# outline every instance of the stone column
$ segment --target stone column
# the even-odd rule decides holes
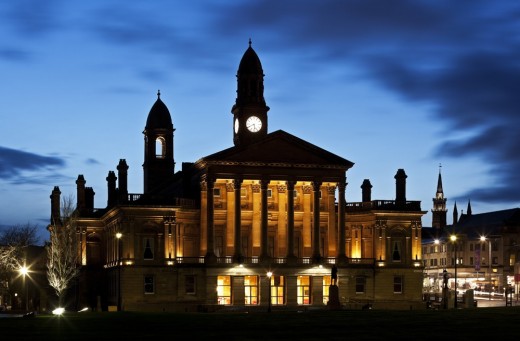
[[[267,203],[268,205],[267,195],[267,191],[270,180],[260,180],[261,190],[261,253],[260,257],[261,261],[269,261],[270,259],[267,248],[268,240],[268,210]]]
[[[206,179],[206,194],[207,208],[206,215],[207,213],[206,229],[207,233],[206,238],[207,251],[205,257],[205,263],[216,263],[216,256],[214,252],[214,201],[213,192],[215,180],[214,178],[207,176]]]
[[[338,203],[338,227],[339,231],[338,236],[338,240],[337,257],[338,263],[344,263],[348,260],[345,251],[345,194],[346,184],[343,180],[338,183],[338,196],[339,194]]]
[[[320,190],[321,182],[317,181],[313,181],[312,185],[313,189],[313,253],[312,258],[314,263],[320,263],[322,256],[320,253]]]
[[[287,248],[288,248],[287,253],[287,263],[297,263],[297,257],[294,253],[294,193],[295,181],[287,181],[287,227],[288,231],[287,232],[288,236],[287,237],[288,241]]]
[[[241,253],[241,192],[241,187],[242,179],[236,179],[233,181],[234,189],[234,261],[237,263],[243,263],[243,256]]]

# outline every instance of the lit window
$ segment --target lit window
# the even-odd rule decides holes
[[[245,301],[246,306],[247,305],[257,305],[258,303],[258,276],[244,276]]]
[[[231,303],[231,276],[218,276],[217,279],[217,294],[218,304],[221,305],[230,305]]]
[[[155,142],[155,150],[156,158],[165,158],[166,150],[165,141],[163,137],[158,137]]]
[[[185,293],[188,294],[195,294],[196,292],[196,283],[195,276],[193,275],[186,275],[185,278]]]
[[[365,277],[356,277],[356,282],[355,280],[356,285],[355,286],[356,294],[361,294],[365,293],[365,289],[366,279]]]
[[[274,305],[283,305],[285,301],[284,300],[284,277],[282,276],[277,276],[273,275],[271,278],[271,303]]]
[[[221,192],[220,188],[215,188],[214,187],[213,192],[214,197],[219,197],[221,196]]]
[[[144,275],[144,293],[147,294],[154,294],[154,276],[150,275],[146,275],[145,277]]]
[[[267,192],[267,196],[268,198],[272,198],[272,189],[268,189]]]
[[[309,276],[298,276],[297,281],[297,301],[299,305],[306,305],[310,304],[310,295],[311,291],[310,287],[311,277]]]
[[[403,291],[403,280],[402,276],[394,276],[393,287],[394,293],[402,293]]]
[[[329,299],[329,288],[332,283],[331,280],[331,276],[329,275],[325,275],[327,276],[323,276],[323,303],[326,304],[328,303]]]

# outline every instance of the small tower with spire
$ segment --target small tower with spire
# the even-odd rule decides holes
[[[149,113],[144,131],[143,132],[145,139],[145,147],[143,168],[144,174],[144,194],[148,193],[162,184],[174,174],[174,155],[173,146],[174,130],[170,113],[168,109],[161,99],[161,93],[158,91],[156,100]]]
[[[249,45],[240,62],[236,77],[237,77],[237,94],[236,101],[231,110],[233,117],[233,139],[235,146],[242,145],[246,145],[259,140],[267,135],[268,131],[268,114],[269,108],[266,104],[264,97],[264,76],[262,66],[258,56],[251,46],[251,40],[250,38]]]
[[[438,230],[438,231],[442,231],[446,226],[447,222],[447,214],[446,203],[447,199],[444,196],[442,182],[441,169],[442,165],[439,165],[439,170],[437,188],[435,198],[433,198],[432,221],[432,227]]]

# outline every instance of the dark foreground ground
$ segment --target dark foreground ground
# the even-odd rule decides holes
[[[388,311],[371,310],[252,313],[196,313],[192,314],[152,313],[69,313],[60,317],[48,315],[39,315],[32,318],[0,318],[0,340],[113,340],[117,341],[134,340],[152,340],[156,338],[167,340],[359,340],[478,340],[489,338],[494,340],[517,339],[520,334],[520,307],[498,307],[460,310]]]

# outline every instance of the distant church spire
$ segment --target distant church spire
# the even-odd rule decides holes
[[[441,169],[442,165],[439,163],[439,170],[437,188],[435,198],[433,198],[432,221],[432,227],[436,229],[441,230],[445,228],[447,223],[446,222],[447,209],[446,208],[446,200],[447,200],[444,196],[442,182]]]
[[[467,210],[466,214],[468,217],[472,215],[471,202],[469,198],[468,203]]]
[[[453,212],[453,221],[452,225],[456,225],[458,221],[458,211],[456,202],[455,201]]]

